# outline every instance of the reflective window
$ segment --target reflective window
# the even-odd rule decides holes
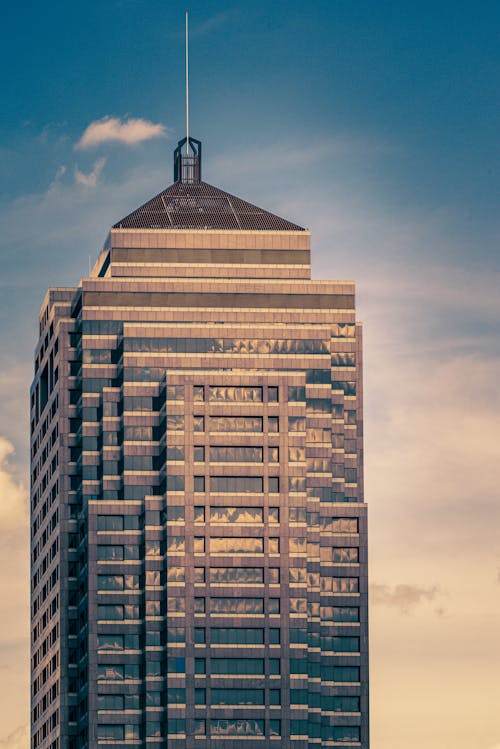
[[[320,526],[323,531],[329,531],[334,533],[357,534],[359,531],[357,518],[339,517],[320,517]]]
[[[270,732],[270,736],[280,736],[281,734],[281,720],[279,719],[270,719],[269,724]]]
[[[166,546],[167,552],[174,553],[183,553],[185,550],[185,536],[167,536],[166,542]]]
[[[359,549],[356,547],[320,547],[320,557],[321,561],[339,563],[359,563]]]
[[[223,736],[264,736],[264,720],[250,719],[210,719],[210,731],[212,737]]]
[[[123,710],[125,702],[124,695],[116,694],[110,694],[106,695],[98,695],[97,700],[97,705],[99,710],[103,710],[107,711],[114,710]]]
[[[305,523],[307,520],[306,509],[301,507],[290,507],[289,510],[289,521],[292,523]]]
[[[124,580],[123,575],[98,575],[98,590],[108,591],[112,591],[123,590],[124,584]]]
[[[203,432],[205,429],[205,423],[204,416],[199,415],[195,415],[194,417],[193,415],[193,431],[196,432]]]
[[[210,521],[214,523],[263,523],[263,508],[259,507],[232,507],[210,506]]]
[[[205,447],[203,446],[194,446],[193,451],[194,449],[194,461],[197,462],[204,462],[205,460]]]
[[[280,582],[280,568],[272,568],[274,567],[268,569],[268,579],[270,584],[276,584]]]
[[[210,572],[211,580],[212,584],[260,584],[264,582],[263,573],[263,568],[242,567],[211,567]]]
[[[184,446],[166,446],[166,458],[167,462],[176,461],[184,461],[185,454],[184,453]]]
[[[167,657],[167,673],[185,673],[185,657]]]
[[[211,602],[211,614],[262,614],[264,610],[264,603],[262,598],[244,598],[212,597]]]
[[[167,626],[167,643],[185,643],[185,627],[179,627]]]
[[[304,477],[290,476],[288,482],[290,492],[306,492],[306,478]]]
[[[359,652],[360,648],[360,637],[342,636],[321,636],[321,649],[326,651],[341,652]]]
[[[173,597],[167,597],[166,601],[167,609],[167,613],[180,612],[185,612],[185,602],[186,604],[185,598],[179,596]]]
[[[265,705],[265,693],[263,689],[219,688],[211,688],[211,705]]]
[[[306,422],[304,417],[290,416],[288,418],[288,428],[291,433],[296,431],[303,432],[306,430]]]
[[[329,726],[321,725],[321,737],[322,741],[332,741],[340,743],[345,742],[350,744],[353,742],[360,742],[360,726]]]
[[[195,627],[194,632],[194,640],[196,644],[205,644],[206,640],[206,631],[204,627]]]
[[[184,385],[167,385],[165,391],[166,400],[184,400]]]
[[[292,584],[307,583],[307,572],[306,568],[302,568],[290,567],[289,570],[289,582]]]
[[[268,389],[268,401],[271,402],[278,402],[279,398],[279,388],[274,386],[269,386]]]
[[[204,523],[205,521],[205,507],[203,506],[195,506],[194,509],[194,522],[197,523]]]
[[[346,607],[324,606],[320,606],[320,616],[323,622],[328,620],[336,622],[359,622],[359,607]]]
[[[359,593],[359,577],[321,577],[321,592],[342,593]]]
[[[194,537],[194,553],[204,553],[205,551],[205,538],[203,537]]]
[[[307,614],[307,598],[290,598],[289,604],[290,608],[290,613]]]
[[[186,728],[186,722],[184,718],[168,718],[167,725],[167,735],[184,735]]]
[[[205,568],[203,567],[195,567],[194,570],[194,582],[197,583],[204,583],[205,581]]]
[[[204,492],[205,490],[205,476],[194,476],[193,482],[193,486],[194,492]]]
[[[210,547],[211,553],[218,553],[235,554],[250,553],[259,554],[264,552],[264,542],[263,538],[254,538],[250,537],[242,538],[218,537],[212,537],[210,541]]]
[[[210,447],[210,461],[215,462],[252,462],[263,463],[263,447],[220,446]]]
[[[264,630],[261,628],[229,628],[211,627],[211,643],[218,645],[231,645],[264,644]]]
[[[278,554],[280,551],[280,538],[278,537],[273,537],[268,539],[268,550],[270,554]]]
[[[185,510],[183,506],[168,505],[164,511],[164,518],[166,522],[180,522],[184,521],[185,515]]]
[[[229,476],[212,476],[210,479],[210,488],[212,492],[227,493],[263,493],[263,477],[251,477]]]
[[[211,658],[211,670],[212,674],[220,674],[243,675],[247,674],[264,675],[264,659],[260,658]]]
[[[104,635],[98,635],[98,651],[108,651],[115,652],[120,651],[124,649],[124,635],[110,634]]]
[[[195,688],[194,692],[195,702],[196,705],[205,705],[206,703],[206,689],[204,688]]]
[[[271,523],[279,523],[280,519],[280,514],[279,507],[269,507],[268,516],[268,521]]]
[[[333,324],[331,334],[332,338],[342,338],[351,337],[351,338],[355,336],[355,323],[339,323],[337,324]]]
[[[205,389],[203,385],[199,386],[194,386],[193,389],[193,400],[196,402],[200,402],[204,401],[205,397]]]
[[[167,582],[185,582],[185,568],[178,566],[168,566],[167,569]]]
[[[209,401],[222,401],[243,402],[247,401],[262,402],[263,398],[263,391],[262,387],[244,387],[222,386],[211,386],[208,393]]]
[[[279,431],[279,417],[277,416],[269,416],[268,419],[268,432],[271,433],[278,433]]]
[[[195,719],[194,722],[194,735],[197,736],[205,736],[206,734],[206,720],[204,719]]]
[[[184,416],[182,415],[166,414],[166,427],[167,431],[180,431],[184,430]]]
[[[263,417],[245,416],[210,416],[210,431],[215,432],[256,432],[258,433],[263,431]]]
[[[289,542],[289,549],[291,554],[305,553],[307,549],[307,543],[306,538],[300,537],[290,537]]]
[[[280,612],[280,599],[278,598],[269,598],[268,601],[268,613],[271,614],[279,614]]]

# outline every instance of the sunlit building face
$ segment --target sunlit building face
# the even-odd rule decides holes
[[[361,328],[355,319],[354,285],[343,281],[313,281],[310,277],[310,234],[302,228],[200,181],[200,163],[185,169],[178,150],[177,182],[113,227],[90,277],[71,289],[50,289],[42,307],[31,397],[32,514],[32,749],[132,746],[216,749],[244,740],[248,748],[339,746],[368,748],[368,674],[366,505],[363,498]]]

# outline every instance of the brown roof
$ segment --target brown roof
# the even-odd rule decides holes
[[[222,190],[203,182],[186,183],[179,180],[114,225],[113,228],[136,229],[196,229],[251,230],[304,231],[304,228],[249,203]]]

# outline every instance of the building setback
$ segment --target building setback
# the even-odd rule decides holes
[[[31,695],[32,749],[141,746],[175,749],[219,749],[284,747],[298,749],[321,746],[368,747],[367,535],[363,483],[362,345],[352,282],[311,280],[309,231],[201,181],[201,143],[189,138],[189,156],[175,150],[175,183],[112,228],[92,273],[75,288],[50,288],[42,305],[31,397]]]

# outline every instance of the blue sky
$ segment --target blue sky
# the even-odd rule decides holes
[[[498,158],[499,6],[492,2],[257,2],[191,2],[191,134],[204,142],[204,179],[313,230],[313,271],[317,278],[351,278],[357,281],[359,315],[365,324],[366,439],[367,489],[371,517],[373,730],[375,748],[497,749],[500,745],[496,675],[489,638],[499,625],[498,470],[500,351],[498,329],[500,313],[498,231],[499,162]],[[184,132],[184,5],[164,1],[116,0],[28,3],[10,3],[2,10],[0,156],[0,367],[0,485],[4,498],[1,514],[0,593],[8,602],[0,629],[0,668],[9,688],[0,701],[0,748],[24,748],[28,705],[26,579],[27,396],[39,306],[48,285],[73,285],[87,272],[89,255],[95,259],[110,225],[172,182],[172,151]],[[93,122],[121,135],[82,147],[81,139]],[[482,682],[483,694],[475,701],[466,684]],[[124,135],[133,120],[141,120],[128,140]]]

